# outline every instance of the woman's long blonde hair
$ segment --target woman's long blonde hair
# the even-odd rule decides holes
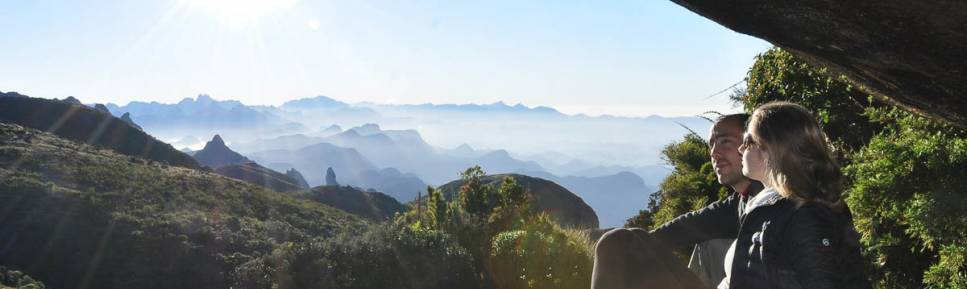
[[[793,103],[780,101],[765,104],[754,110],[747,129],[752,138],[768,156],[766,177],[769,178],[776,190],[783,196],[805,202],[814,201],[825,204],[835,209],[840,209],[845,206],[841,198],[842,182],[843,176],[830,144],[814,117],[806,108]]]

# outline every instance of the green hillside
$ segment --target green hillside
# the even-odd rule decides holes
[[[237,267],[259,263],[255,260],[291,244],[368,229],[368,223],[357,217],[318,203],[297,199],[250,184],[207,172],[168,165],[163,163],[125,155],[59,138],[51,134],[0,122],[0,245],[0,264],[12,270],[19,270],[53,288],[228,288],[239,279]]]
[[[365,218],[373,220],[383,221],[392,219],[396,213],[405,211],[405,207],[396,200],[389,196],[378,192],[365,192],[349,186],[321,186],[313,188],[303,197],[335,207]]]
[[[65,101],[26,97],[12,92],[6,93],[0,92],[0,121],[49,132],[63,138],[112,149],[122,154],[141,157],[174,165],[190,168],[200,168],[199,164],[190,156],[175,149],[170,145],[158,140],[126,122],[107,113],[81,104]]]
[[[265,187],[271,190],[281,192],[289,192],[303,190],[304,188],[297,184],[297,181],[292,179],[288,176],[264,167],[254,162],[244,162],[246,163],[224,165],[213,170],[219,174]]]

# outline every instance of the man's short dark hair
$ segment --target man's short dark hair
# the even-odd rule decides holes
[[[720,115],[715,121],[715,124],[731,121],[735,122],[740,125],[745,131],[749,118],[750,120],[750,114],[744,113],[738,113],[734,114]]]

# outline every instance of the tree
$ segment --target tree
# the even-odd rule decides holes
[[[488,219],[488,223],[489,231],[493,234],[514,229],[519,229],[523,222],[533,215],[534,209],[529,201],[527,190],[517,182],[515,178],[508,176],[501,179],[501,184],[497,192],[498,197],[496,201],[497,206],[493,209]]]
[[[493,188],[483,184],[481,179],[486,175],[480,166],[474,166],[461,173],[461,177],[464,183],[460,188],[459,197],[460,206],[467,212],[473,215],[482,216],[489,216],[493,207],[491,201],[493,193]]]
[[[674,166],[674,171],[660,183],[660,195],[658,199],[657,210],[652,212],[653,226],[662,224],[680,215],[696,209],[702,208],[715,201],[725,197],[729,194],[729,190],[718,182],[712,166],[707,143],[694,132],[685,136],[682,141],[667,145],[662,152],[663,158],[668,164]]]
[[[427,218],[430,220],[428,225],[435,229],[443,229],[447,223],[448,209],[447,203],[441,191],[435,189],[431,186],[427,186]]]
[[[814,112],[843,160],[847,177],[844,195],[864,244],[864,252],[873,270],[872,275],[877,288],[967,288],[967,218],[962,212],[967,205],[967,170],[967,131],[951,126],[931,121],[876,100],[841,76],[831,74],[826,68],[813,66],[785,51],[775,48],[759,56],[747,76],[747,90],[732,97],[749,111],[768,101],[785,100],[800,104]]]
[[[774,48],[756,57],[756,61],[747,73],[745,90],[731,96],[732,100],[742,105],[747,112],[751,112],[759,106],[768,102],[780,100],[793,102],[801,105],[814,112],[823,128],[836,146],[846,151],[854,151],[866,144],[873,135],[881,129],[880,124],[871,122],[866,115],[871,109],[886,106],[881,102],[876,100],[869,94],[850,82],[845,76],[832,74],[826,67],[816,67],[786,51],[778,48]]]
[[[853,156],[852,164],[845,169],[853,180],[853,186],[847,190],[847,201],[854,214],[856,224],[876,269],[875,276],[881,288],[913,288],[925,286],[936,288],[967,288],[967,216],[962,212],[967,205],[967,150],[967,131],[928,120],[894,108],[890,110],[883,109],[871,115],[886,126],[884,132],[873,137],[869,144]]]

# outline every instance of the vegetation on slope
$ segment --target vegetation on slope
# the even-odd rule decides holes
[[[377,192],[365,192],[355,188],[347,186],[320,186],[311,189],[308,193],[301,194],[302,197],[328,205],[371,220],[381,221],[392,220],[396,213],[405,212],[405,207],[390,196]]]
[[[273,251],[285,244],[332,236],[340,232],[364,230],[367,224],[358,218],[327,206],[268,191],[263,188],[202,171],[170,166],[158,162],[127,156],[61,139],[52,135],[14,125],[0,123],[0,243],[6,244],[0,252],[0,264],[18,268],[54,288],[227,288],[241,276],[235,275],[235,268]]]
[[[141,157],[178,166],[189,168],[199,168],[198,163],[191,157],[186,154],[175,149],[170,145],[160,141],[112,115],[81,104],[64,101],[25,97],[0,97],[0,121],[49,132],[63,138],[111,149],[125,155]],[[16,94],[14,93],[0,94],[0,96]]]
[[[238,164],[230,164],[221,166],[214,169],[215,173],[254,184],[259,185],[274,191],[281,192],[291,192],[303,190],[304,188],[298,184],[296,180],[291,179],[288,175],[280,173],[262,166],[254,162],[245,162]]]

